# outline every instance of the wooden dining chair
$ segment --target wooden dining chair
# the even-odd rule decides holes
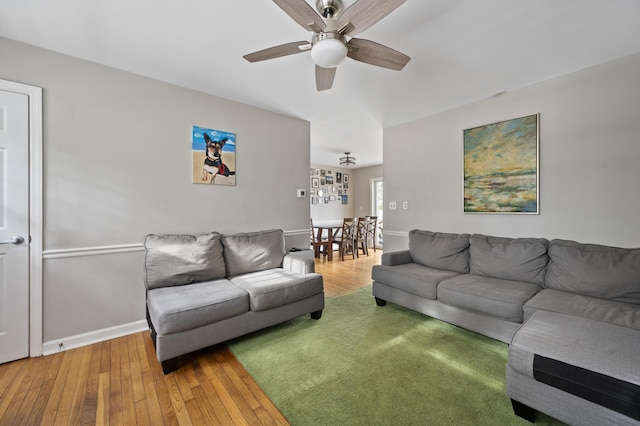
[[[323,239],[320,233],[321,231],[316,232],[316,229],[313,225],[313,221],[314,220],[310,219],[310,244],[314,252],[314,257],[318,258],[320,257],[321,247],[324,255],[327,255],[332,248],[329,243],[328,239]]]
[[[342,260],[344,261],[344,254],[351,250],[354,260],[357,254],[355,247],[355,238],[357,231],[357,222],[355,218],[343,218],[343,225],[340,233],[334,236],[334,243],[338,244],[339,248],[339,252]]]
[[[363,250],[361,251],[368,256],[368,244],[367,246],[368,232],[367,221],[365,217],[359,217],[357,221],[357,230],[355,240],[356,256],[360,255],[359,254],[359,250]]]
[[[376,249],[376,243],[377,237],[376,239],[377,225],[377,216],[366,216],[367,224],[367,239],[369,240],[370,238],[371,242],[370,248],[371,246],[374,250],[375,253]]]

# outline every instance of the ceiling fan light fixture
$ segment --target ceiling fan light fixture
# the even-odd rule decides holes
[[[350,157],[350,152],[345,152],[345,157],[341,157],[339,165],[344,166],[349,166],[356,165],[356,158],[351,156]]]
[[[315,35],[313,41],[311,51],[311,57],[314,63],[319,66],[325,68],[334,68],[344,61],[348,53],[348,49],[343,36],[336,32],[322,32]]]

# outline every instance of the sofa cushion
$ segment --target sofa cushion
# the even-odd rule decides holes
[[[539,310],[556,312],[589,319],[592,320],[610,323],[640,330],[640,306],[632,304],[597,298],[583,295],[550,289],[543,289],[524,304],[524,317],[526,321],[533,313]]]
[[[448,305],[455,306],[475,312],[489,315],[513,322],[521,323],[523,319],[523,304],[542,289],[534,284],[517,281],[513,281],[468,274],[462,274],[444,281],[438,285],[437,294],[438,300]]]
[[[622,302],[640,304],[640,249],[628,249],[590,244],[582,244],[574,241],[560,240],[552,240],[549,246],[549,263],[546,276],[545,286],[553,289]]]
[[[253,311],[262,311],[281,306],[307,298],[323,292],[323,279],[322,275],[316,274],[298,274],[286,271],[281,268],[275,268],[241,275],[230,278],[230,282],[249,293],[250,299],[250,309]]]
[[[198,235],[159,235],[151,234],[147,235],[144,242],[145,250],[145,259],[144,263],[145,283],[147,289],[187,284],[212,280],[225,277],[226,273],[225,265],[222,253],[221,234],[213,232],[208,234]]]
[[[224,248],[223,254],[227,272],[227,277],[258,271],[281,267],[286,253],[284,235],[282,230],[269,230],[249,233],[241,233],[222,236],[222,244]]]
[[[437,287],[440,282],[460,274],[452,271],[446,271],[432,268],[415,263],[409,263],[393,266],[377,265],[372,268],[372,280],[406,292],[429,299],[435,300],[437,297]]]
[[[548,240],[541,238],[504,238],[474,234],[469,238],[470,246],[469,252],[470,256],[469,264],[471,274],[510,280],[522,281],[543,286],[546,267],[548,260],[547,252],[548,246]]]
[[[157,333],[163,335],[188,330],[240,315],[249,311],[249,297],[248,293],[225,279],[220,280],[210,281],[182,286],[165,287],[149,290],[147,297],[147,304],[151,320]]]
[[[462,273],[469,273],[469,234],[464,234],[442,233],[420,230],[413,230],[409,232],[409,251],[414,262],[434,268]]]

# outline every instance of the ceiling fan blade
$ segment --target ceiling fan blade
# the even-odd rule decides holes
[[[331,88],[333,83],[337,67],[331,68],[324,68],[316,65],[315,69],[316,83],[317,90],[320,91],[327,90]]]
[[[338,28],[342,28],[349,23],[352,25],[343,33],[353,36],[367,29],[389,14],[407,0],[358,0],[338,16]]]
[[[317,32],[318,26],[321,31],[327,27],[321,16],[307,3],[303,0],[273,0],[276,4],[296,22],[307,30]]]
[[[305,41],[298,41],[269,48],[254,52],[243,56],[248,62],[256,62],[280,57],[299,53],[310,49],[311,46],[309,42]]]
[[[402,53],[390,48],[372,41],[363,39],[352,38],[347,45],[349,49],[347,56],[355,60],[369,64],[394,70],[402,70],[409,61],[410,57]]]

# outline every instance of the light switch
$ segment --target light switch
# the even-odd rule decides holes
[[[408,201],[404,201],[403,204],[403,210],[408,210]]]
[[[389,204],[389,210],[396,210],[397,208],[396,202],[394,201],[390,201]]]

